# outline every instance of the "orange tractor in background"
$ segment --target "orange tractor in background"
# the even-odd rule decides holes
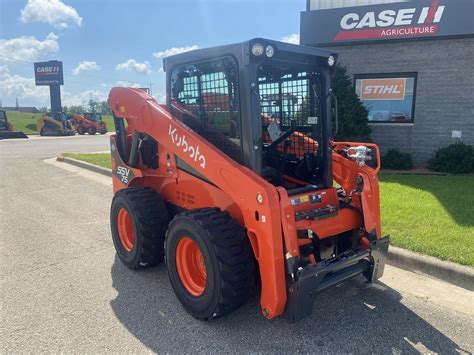
[[[189,313],[200,319],[208,319],[229,313],[244,303],[261,284],[260,301],[263,316],[269,319],[282,315],[294,322],[312,313],[314,303],[332,293],[318,294],[323,290],[358,275],[364,275],[370,283],[382,277],[390,239],[381,235],[378,176],[380,159],[378,147],[374,144],[334,142],[333,138],[337,129],[337,101],[331,91],[331,75],[338,57],[334,52],[262,39],[254,39],[243,43],[187,52],[163,59],[167,82],[167,103],[164,107],[143,91],[132,88],[112,88],[107,102],[112,109],[116,130],[111,141],[114,198],[112,202],[110,219],[113,240],[118,256],[127,267],[134,269],[155,265],[165,260],[170,282],[178,299]]]
[[[78,134],[83,135],[87,133],[90,135],[95,135],[98,131],[98,133],[103,134],[107,133],[107,127],[106,122],[104,122],[100,113],[96,113],[84,112],[83,115],[74,114],[70,116],[70,119],[74,125]]]

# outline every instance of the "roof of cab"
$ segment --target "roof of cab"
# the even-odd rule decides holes
[[[261,38],[255,38],[244,42],[207,48],[199,49],[182,53],[167,57],[163,59],[163,67],[165,71],[169,68],[179,65],[200,61],[227,55],[233,55],[242,59],[250,55],[250,47],[255,43],[260,43],[266,46],[270,44],[273,46],[276,52],[282,52],[293,53],[301,55],[314,56],[327,58],[332,55],[337,56],[335,52],[313,47],[299,45]]]

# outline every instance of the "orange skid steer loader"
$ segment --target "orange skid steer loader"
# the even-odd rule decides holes
[[[71,123],[75,126],[76,130],[79,135],[84,135],[86,132],[90,135],[95,135],[98,131],[98,133],[103,134],[107,133],[107,126],[105,120],[104,122],[100,113],[89,112],[85,112],[81,115],[75,114],[71,116]]]
[[[337,100],[331,92],[331,76],[337,57],[334,52],[262,39],[254,39],[243,43],[193,51],[164,58],[167,81],[167,104],[163,107],[145,92],[132,88],[112,88],[107,101],[113,112],[116,131],[111,140],[114,197],[111,208],[112,237],[118,256],[127,267],[134,269],[154,265],[165,260],[170,282],[178,299],[189,313],[200,319],[208,319],[234,311],[261,285],[260,303],[263,315],[269,319],[282,315],[294,322],[310,314],[321,290],[358,275],[364,275],[371,283],[382,277],[390,239],[381,235],[378,177],[380,162],[378,147],[372,144],[333,142],[334,129],[337,125]]]

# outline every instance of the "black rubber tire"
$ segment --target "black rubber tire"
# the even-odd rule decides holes
[[[89,135],[95,135],[97,132],[96,128],[91,126],[89,127],[88,127],[87,131]]]
[[[77,129],[77,133],[80,135],[84,135],[86,132],[85,128],[82,126],[78,126]]]
[[[166,232],[170,219],[166,205],[162,198],[153,189],[142,187],[132,187],[121,190],[115,194],[112,203],[110,216],[112,237],[117,254],[123,263],[128,267],[132,269],[138,269],[147,266],[154,266],[164,260],[164,243]],[[126,251],[123,246],[118,235],[117,224],[117,216],[118,212],[121,208],[125,208],[131,217],[135,236],[135,242],[131,251]]]
[[[171,284],[177,297],[187,311],[196,318],[206,320],[227,314],[244,304],[254,291],[254,275],[255,261],[249,241],[244,230],[227,212],[223,212],[217,208],[203,208],[182,213],[174,217],[170,224],[166,235],[165,248],[165,257],[168,274]],[[180,239],[185,236],[193,239],[198,246],[203,256],[207,275],[205,290],[200,296],[193,296],[183,287],[176,268],[176,247]]]

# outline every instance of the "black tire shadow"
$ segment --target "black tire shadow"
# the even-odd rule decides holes
[[[168,280],[165,266],[162,264],[154,268],[138,271],[128,270],[116,256],[111,270],[113,286],[118,292],[116,299],[111,302],[111,306],[117,317],[128,330],[147,347],[154,352],[166,353],[211,352],[291,352],[370,353],[417,352],[412,344],[422,344],[429,352],[444,353],[456,353],[459,346],[401,303],[401,297],[397,292],[381,283],[373,285],[366,284],[362,277],[347,281],[320,294],[311,317],[297,323],[292,323],[280,318],[269,321],[261,317],[258,297],[255,297],[243,307],[230,315],[207,322],[200,321],[187,314],[175,296]]]

